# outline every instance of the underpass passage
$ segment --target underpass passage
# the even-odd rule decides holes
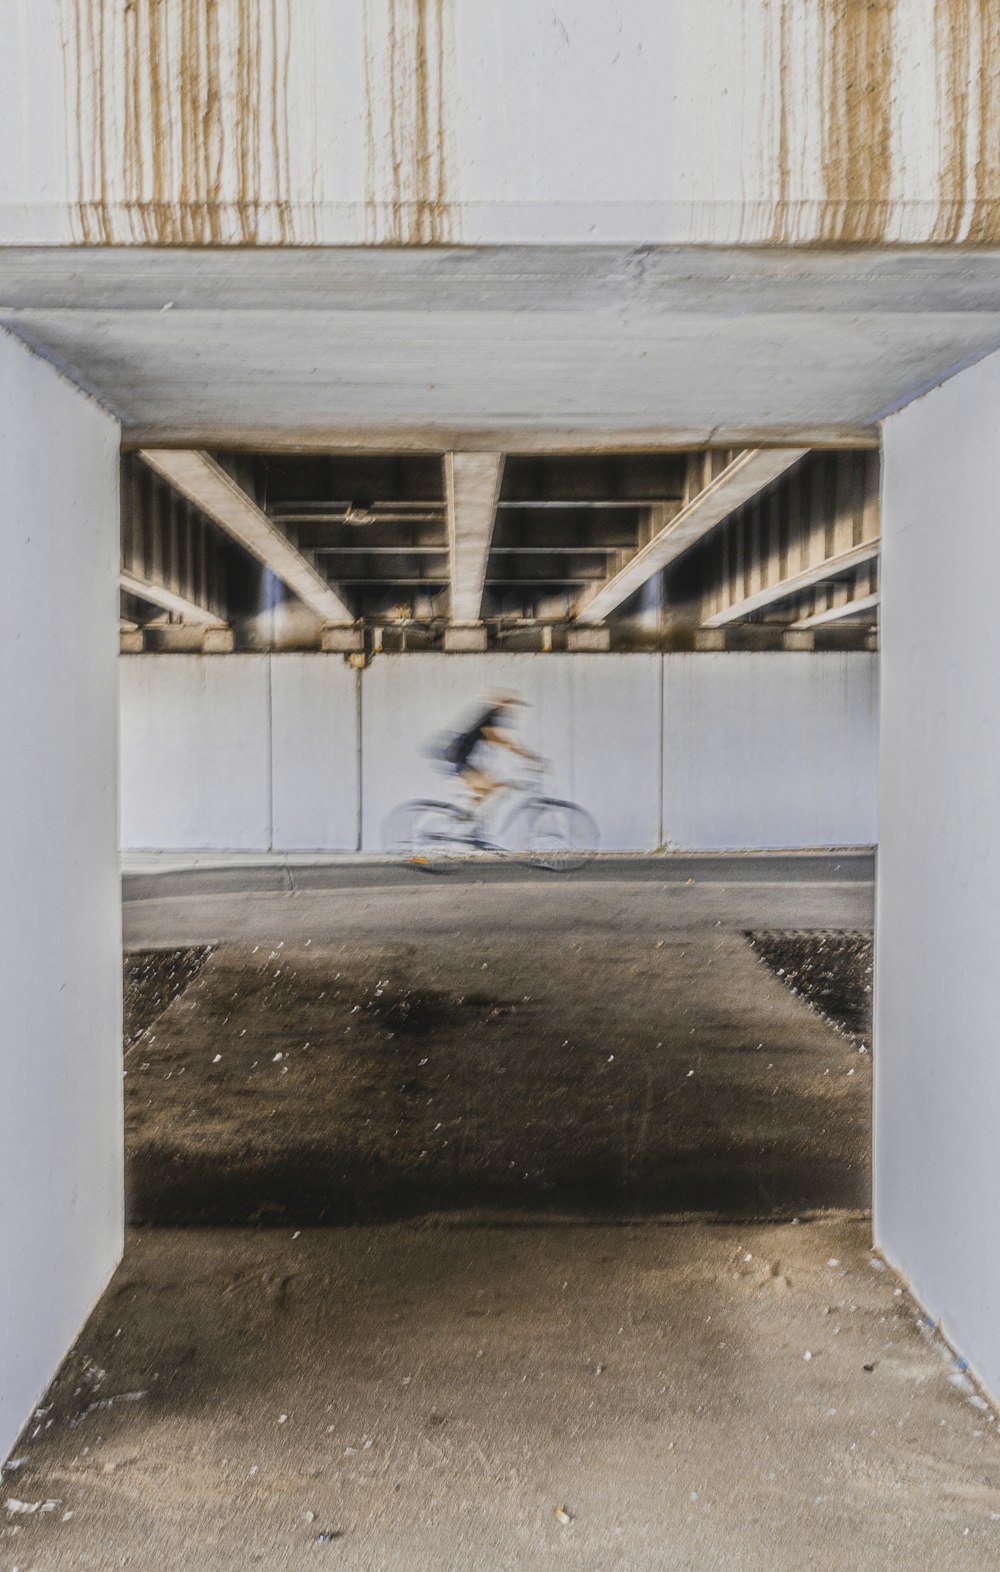
[[[730,1217],[787,1218],[825,1207],[865,1208],[869,1200],[871,1059],[792,994],[760,960],[745,934],[715,922],[657,923],[655,889],[634,907],[594,885],[569,881],[548,887],[541,902],[529,889],[452,888],[450,917],[414,926],[413,909],[392,887],[366,891],[364,921],[339,941],[223,943],[126,1055],[127,1195],[132,1222],[329,1224],[390,1221],[437,1213],[621,1218],[683,1213]],[[428,913],[450,899],[435,882],[426,898]],[[349,930],[350,893],[338,896]]]
[[[133,1220],[171,1225],[129,1229],[125,1259],[18,1445],[0,1540],[13,1565],[80,1572],[146,1562],[224,1572],[248,1563],[294,1572],[326,1555],[349,1567],[533,1569],[558,1556],[574,1566],[800,1568],[839,1572],[845,1565],[881,1572],[889,1544],[902,1566],[982,1567],[996,1551],[995,1416],[903,1287],[870,1247],[867,1146],[871,1057],[786,984],[835,982],[834,952],[857,956],[871,912],[870,884],[808,880],[710,881],[703,863],[679,883],[662,877],[493,882],[345,870],[269,883],[245,872],[148,882],[125,907],[133,1041],[125,1056],[129,1195]],[[748,937],[765,931],[783,944],[776,974]]]

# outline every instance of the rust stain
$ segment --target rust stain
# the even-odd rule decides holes
[[[791,155],[789,113],[787,86],[791,75],[792,20],[790,14],[790,0],[771,0],[772,34],[776,42],[776,60],[771,69],[771,78],[774,97],[774,113],[777,121],[776,158],[777,187],[774,206],[772,238],[775,242],[789,239],[793,228],[790,198],[791,188]]]
[[[953,242],[960,238],[965,208],[965,194],[968,171],[971,70],[971,36],[969,0],[935,0],[934,14],[935,34],[935,59],[937,70],[937,118],[941,139],[939,175],[939,210],[930,238],[937,242]]]
[[[78,229],[83,243],[217,244],[234,239],[249,245],[260,243],[266,221],[269,240],[291,240],[289,113],[289,74],[294,0],[60,0]]]
[[[453,238],[449,232],[447,194],[448,140],[446,106],[446,76],[450,51],[450,0],[364,0],[364,85],[366,124],[366,187],[367,237],[372,243],[405,244],[439,244]]]
[[[980,53],[978,71],[977,155],[974,170],[975,197],[967,237],[968,241],[975,244],[1000,244],[1000,6],[996,0],[972,0],[977,14]]]
[[[941,150],[938,178],[938,214],[930,238],[937,242],[994,245],[1000,242],[1000,7],[995,0],[935,0],[935,57],[937,64],[937,120],[940,128]]]
[[[822,163],[825,199],[819,238],[832,243],[876,243],[884,237],[888,218],[891,171],[891,85],[893,0],[819,0],[822,47]]]

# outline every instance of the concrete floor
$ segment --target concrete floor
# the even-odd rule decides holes
[[[646,878],[486,883],[407,877],[365,887],[363,868],[346,887],[251,892],[143,893],[125,907],[129,943],[222,943],[196,980],[133,1047],[126,1081],[132,1206],[140,1214],[193,1218],[220,1193],[264,1206],[272,1228],[132,1228],[125,1261],[17,1452],[25,1460],[4,1478],[0,1569],[309,1567],[422,1568],[940,1568],[1000,1564],[1000,1492],[993,1416],[867,1243],[868,1060],[784,989],[744,943],[744,928],[870,925],[871,887],[856,881],[667,884]],[[317,1142],[332,1180],[322,1194],[334,1217],[364,1216],[359,1197],[376,1195],[375,1222],[317,1228],[316,1190],[291,1181]],[[401,1002],[435,994],[426,1032],[399,1031]],[[324,1015],[323,981],[343,989]],[[420,1096],[398,1091],[419,1073]]]
[[[872,1270],[866,1220],[838,1214],[809,1224],[374,1228],[285,1231],[137,1230],[125,1263],[75,1352],[6,1491],[27,1502],[57,1501],[52,1511],[11,1516],[0,1537],[0,1566],[80,1572],[121,1566],[234,1572],[237,1567],[503,1571],[513,1568],[640,1569],[981,1568],[1000,1562],[1000,1493],[994,1425],[961,1388],[889,1272]]]

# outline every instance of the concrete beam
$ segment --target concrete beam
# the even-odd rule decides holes
[[[782,633],[782,648],[786,651],[801,651],[810,652],[816,647],[813,633],[807,630],[787,629]]]
[[[155,605],[166,611],[181,616],[187,621],[203,624],[217,624],[219,620],[217,613],[167,588],[123,571],[119,575],[120,588],[126,593]]]
[[[801,619],[790,625],[790,630],[806,630],[876,610],[880,602],[880,591],[875,592],[850,599]]]
[[[723,520],[774,481],[807,452],[806,448],[745,449],[707,486],[678,511],[665,520],[652,539],[597,591],[578,613],[577,622],[583,624],[600,622],[650,578],[699,541]]]
[[[566,649],[571,652],[605,652],[610,650],[610,629],[605,625],[569,627],[566,634]]]
[[[145,462],[285,583],[325,623],[353,621],[351,612],[312,563],[297,550],[266,515],[209,454],[202,451],[143,448],[139,454]]]
[[[880,552],[880,538],[875,538],[767,586],[705,619],[703,625],[707,628],[717,628],[745,618],[752,613],[797,594],[823,581],[877,558]]]
[[[453,624],[446,627],[444,634],[444,650],[448,653],[484,653],[488,648],[487,630],[484,624],[471,624],[457,625]]]
[[[228,654],[234,651],[235,643],[233,630],[226,624],[216,623],[205,628],[202,643],[202,650],[204,654]]]
[[[348,625],[324,627],[321,632],[321,648],[322,652],[346,654],[364,651],[364,631],[362,626]]]
[[[726,635],[724,629],[709,629],[702,628],[694,630],[693,647],[696,652],[717,652],[726,650]]]
[[[451,618],[454,623],[477,623],[481,617],[483,589],[503,469],[504,455],[496,452],[474,453],[448,452],[444,460],[448,529],[451,594]]]

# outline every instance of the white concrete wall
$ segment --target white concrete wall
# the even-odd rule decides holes
[[[249,654],[232,660],[216,656],[176,655],[164,658],[122,658],[121,797],[121,836],[123,846],[258,849],[269,847],[271,826],[269,656]]]
[[[121,657],[121,845],[131,849],[300,850],[357,849],[359,819],[358,678],[338,655],[287,654],[127,656]]]
[[[1000,356],[993,356],[887,420],[884,433],[883,506],[882,709],[875,1075],[875,1228],[878,1244],[909,1279],[922,1303],[996,1396],[1000,1396],[1000,1234],[996,1207],[1000,1097],[1000,635],[996,597],[1000,564]]]
[[[875,843],[876,834],[877,758],[877,656],[860,653],[700,653],[669,656],[664,660],[663,825],[666,843],[694,849],[786,848]]]
[[[546,789],[581,802],[598,820],[604,849],[640,851],[666,843],[694,849],[870,844],[875,840],[876,658],[865,654],[796,654],[379,656],[359,679],[338,655],[223,656],[139,655],[122,658],[122,844],[126,849],[382,850],[385,817],[404,798],[448,795],[449,780],[423,751],[430,737],[450,729],[496,689],[513,689],[529,701],[519,724],[524,741],[552,762]],[[497,773],[518,773],[517,761],[502,755]]]
[[[360,760],[359,727],[360,675],[348,667],[342,657],[304,654],[280,654],[271,657],[272,795],[272,847],[283,850],[355,849],[358,845]]]
[[[652,655],[520,655],[387,657],[376,660],[365,674],[362,696],[363,736],[363,846],[374,851],[383,847],[384,818],[404,798],[449,794],[448,778],[420,751],[433,734],[458,728],[463,717],[475,712],[494,691],[517,692],[528,704],[518,720],[518,735],[552,764],[544,786],[549,794],[577,800],[598,819],[604,847],[636,851],[657,845],[659,837],[659,657]],[[519,760],[500,753],[496,774],[518,776]]]
[[[0,1457],[5,1456],[114,1268],[122,1242],[121,927],[116,838],[118,431],[116,423],[8,336],[0,333],[0,840]]]
[[[866,7],[809,0],[785,7],[752,0],[629,0],[629,5],[466,0],[399,8],[387,0],[260,0],[252,7],[230,0],[209,9],[218,34],[162,20],[179,7],[129,7],[124,0],[21,0],[5,18],[0,90],[0,245],[37,241],[250,243],[681,243],[997,239],[997,180],[979,92],[957,96],[950,84],[987,69],[990,39],[977,1],[943,7],[935,0],[884,0]],[[237,93],[237,61],[253,75],[253,90]],[[856,90],[855,60],[868,67],[870,92]],[[865,161],[863,150],[877,140],[884,157]],[[218,192],[207,175],[221,158]],[[149,10],[153,32],[135,22]]]

